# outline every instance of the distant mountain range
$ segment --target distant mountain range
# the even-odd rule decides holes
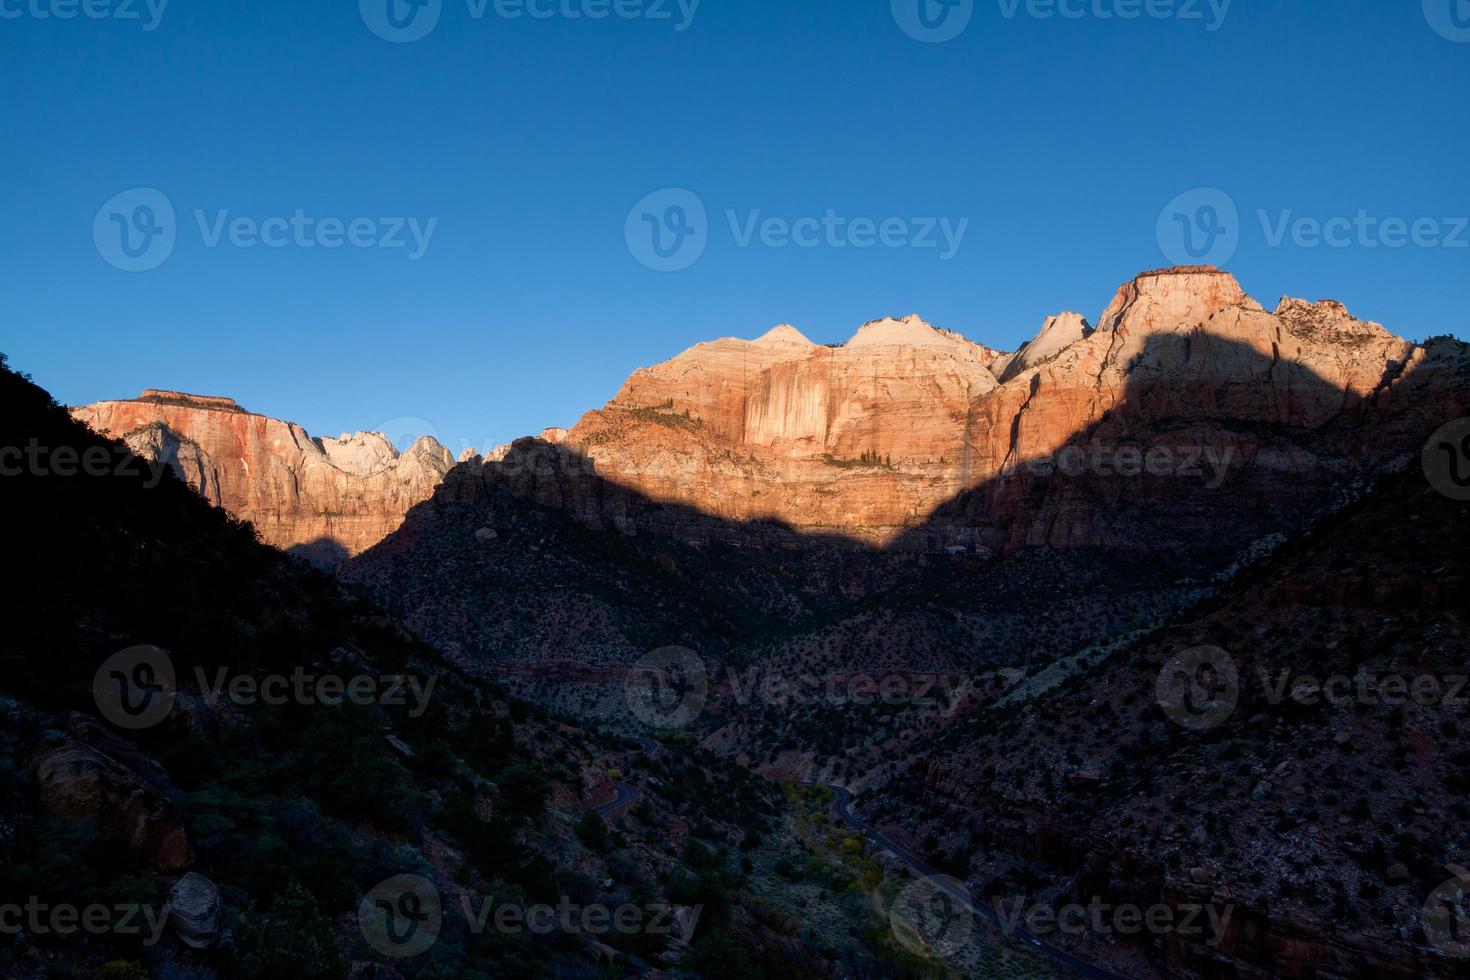
[[[1028,546],[1233,550],[1249,538],[1291,527],[1306,509],[1406,452],[1454,413],[1455,377],[1465,358],[1465,345],[1446,339],[1418,346],[1351,315],[1338,303],[1283,299],[1273,313],[1259,306],[1229,274],[1209,267],[1182,267],[1143,274],[1122,286],[1093,327],[1078,313],[1048,317],[1036,338],[1008,355],[910,317],[869,322],[842,346],[817,346],[786,324],[752,341],[725,339],[699,344],[666,362],[635,372],[608,406],[587,413],[571,430],[545,433],[612,483],[719,520],[720,532],[759,541],[767,524],[902,551],[1000,552]],[[164,455],[207,498],[255,524],[266,541],[332,565],[377,543],[440,483],[455,461],[444,447],[425,437],[403,454],[373,432],[314,439],[299,426],[245,412],[229,400],[151,391],[134,400],[102,402],[74,409],[75,416],[152,458]],[[698,542],[717,525],[681,516],[643,527]]]

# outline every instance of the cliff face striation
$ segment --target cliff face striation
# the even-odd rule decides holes
[[[423,436],[402,454],[380,433],[364,432],[333,438],[313,438],[299,425],[245,411],[231,399],[148,389],[138,399],[100,402],[72,409],[72,415],[101,434],[123,440],[138,455],[151,460],[167,458],[176,472],[210,502],[255,525],[264,541],[322,564],[334,564],[371,546],[399,526],[407,509],[430,496],[454,462],[450,453],[434,439]]]
[[[1182,267],[1143,274],[1122,286],[1093,327],[1078,313],[1048,317],[1036,339],[1005,356],[912,317],[869,323],[841,347],[813,345],[792,326],[780,326],[754,341],[727,339],[697,345],[662,365],[636,371],[609,405],[588,414],[560,441],[594,461],[601,475],[658,499],[687,505],[728,520],[775,520],[802,531],[838,534],[873,545],[923,551],[958,545],[1008,549],[1036,545],[1068,548],[1138,546],[1157,531],[1116,512],[1144,504],[1169,541],[1209,540],[1217,532],[1215,498],[1262,503],[1262,531],[1286,513],[1407,450],[1445,420],[1447,390],[1465,358],[1463,345],[1418,346],[1350,315],[1339,303],[1284,299],[1273,313],[1246,295],[1232,275],[1210,267]]]
[[[1335,494],[1414,452],[1426,436],[1454,416],[1467,350],[1455,341],[1413,344],[1331,302],[1284,298],[1273,312],[1258,304],[1224,271],[1198,265],[1144,273],[1121,286],[1093,325],[1078,312],[1048,317],[1036,337],[1012,355],[991,350],[913,316],[869,322],[842,345],[816,345],[788,324],[752,340],[721,339],[696,345],[667,362],[633,372],[611,403],[542,438],[567,449],[605,480],[670,507],[665,524],[652,512],[640,530],[696,541],[707,524],[761,544],[771,525],[860,545],[909,552],[1000,552],[1032,547],[1233,552],[1256,538],[1289,529]],[[409,507],[427,498],[454,461],[430,438],[401,455],[376,433],[315,440],[299,426],[246,412],[230,400],[150,390],[137,400],[103,402],[75,410],[76,416],[154,459],[164,454],[205,497],[257,525],[267,541],[327,560],[359,553],[398,527]],[[533,474],[523,488],[528,500],[555,497],[572,513],[590,513],[601,505],[539,483]]]

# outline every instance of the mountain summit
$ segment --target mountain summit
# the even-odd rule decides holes
[[[1282,300],[1273,313],[1248,296],[1232,275],[1210,266],[1185,266],[1142,273],[1120,287],[1095,324],[1074,311],[1047,318],[1037,336],[1011,355],[996,351],[911,315],[865,322],[844,345],[815,345],[792,324],[779,324],[754,340],[726,338],[700,343],[662,363],[634,371],[611,402],[551,436],[609,480],[660,502],[680,504],[728,522],[775,521],[802,532],[840,535],[858,543],[925,550],[961,541],[996,549],[1042,544],[1069,547],[1142,542],[1140,527],[1101,519],[1086,490],[1154,501],[1171,540],[1215,533],[1217,522],[1188,480],[1090,472],[1069,480],[1017,481],[1014,475],[1048,467],[1078,441],[1102,447],[1105,455],[1182,455],[1181,471],[1212,452],[1223,464],[1212,493],[1264,495],[1255,516],[1303,504],[1400,453],[1405,440],[1441,425],[1465,348],[1450,341],[1417,346],[1329,301]],[[401,454],[380,434],[315,439],[299,426],[247,412],[230,400],[150,390],[137,400],[102,402],[74,410],[77,417],[150,457],[165,455],[208,499],[257,524],[266,540],[329,561],[361,552],[398,527],[409,507],[428,498],[454,463],[446,449],[428,438]]]

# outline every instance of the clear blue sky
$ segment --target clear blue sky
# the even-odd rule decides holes
[[[967,29],[948,43],[920,43],[899,28],[889,0],[703,0],[686,31],[675,0],[671,20],[534,18],[472,17],[470,0],[443,0],[436,27],[418,42],[390,43],[371,32],[357,0],[171,0],[153,29],[143,0],[139,20],[38,17],[54,0],[0,0],[5,166],[1,350],[66,403],[132,396],[148,385],[232,396],[251,409],[301,422],[318,435],[420,417],[456,450],[568,423],[610,398],[629,371],[716,335],[751,336],[790,321],[819,343],[845,340],[866,319],[912,312],[992,346],[1012,348],[1061,308],[1096,316],[1122,280],[1168,263],[1155,230],[1166,203],[1191,188],[1222,188],[1239,209],[1238,248],[1225,264],[1267,306],[1283,294],[1334,298],[1410,337],[1468,332],[1470,248],[1271,245],[1255,214],[1420,219],[1470,215],[1470,46],[1437,34],[1418,0],[1235,0],[1216,30],[1207,0],[1197,2],[1204,20],[1100,18],[1129,0],[1069,0],[1084,17],[1039,19],[1006,0],[977,0]],[[739,247],[725,211],[767,216],[970,220],[957,255],[922,248]],[[193,211],[208,216],[374,218],[438,219],[422,258],[405,249],[206,246]],[[708,249],[689,269],[656,273],[637,261],[625,240],[625,220],[640,198],[666,187],[689,188],[708,209]],[[101,256],[93,230],[104,201],[137,186],[160,190],[177,213],[174,251],[153,271],[121,272]],[[555,0],[578,10],[598,0]]]

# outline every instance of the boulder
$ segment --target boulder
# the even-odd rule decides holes
[[[218,888],[208,877],[191,871],[173,885],[168,895],[168,907],[173,928],[183,942],[193,949],[204,949],[214,944],[218,938],[222,919],[222,902]]]
[[[155,870],[166,871],[188,866],[192,857],[181,818],[158,784],[142,773],[92,745],[70,739],[60,745],[42,750],[33,761],[42,804],[53,814],[64,819],[91,823],[103,834],[119,839],[146,856]]]

